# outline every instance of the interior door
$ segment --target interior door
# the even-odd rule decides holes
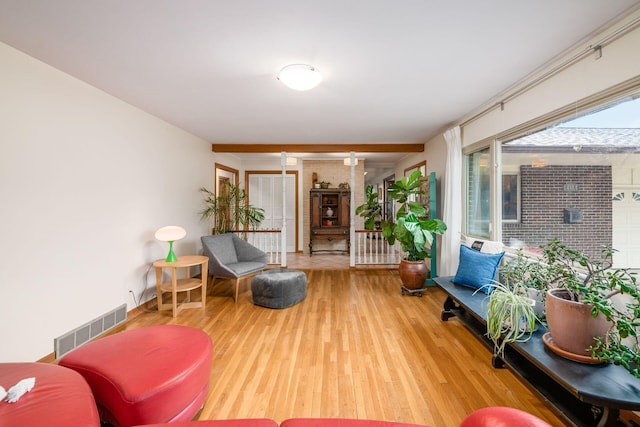
[[[264,209],[265,213],[265,218],[259,229],[282,229],[283,209],[282,174],[257,174],[251,173],[249,176],[249,203],[253,205]],[[295,244],[297,232],[296,228],[295,207],[296,195],[295,175],[288,174],[285,181],[286,187],[286,192],[284,196],[286,201],[286,208],[287,252],[295,252],[296,248]]]

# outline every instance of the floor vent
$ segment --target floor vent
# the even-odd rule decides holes
[[[54,339],[54,347],[55,357],[59,358],[74,349],[84,344],[92,339],[125,321],[127,314],[127,308],[126,303],[103,315]]]

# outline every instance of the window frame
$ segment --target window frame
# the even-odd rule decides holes
[[[518,221],[508,220],[502,221],[502,144],[509,141],[550,127],[612,106],[628,97],[640,97],[640,75],[619,84],[575,102],[567,105],[490,137],[468,145],[462,149],[463,160],[462,205],[463,210],[461,227],[463,235],[481,238],[488,237],[469,234],[469,225],[467,221],[469,208],[468,191],[468,174],[466,157],[476,152],[489,148],[489,158],[494,162],[489,172],[490,184],[490,211],[488,236],[490,240],[502,241],[502,223],[515,223],[521,221],[521,182],[518,180]]]
[[[469,208],[470,205],[467,196],[469,193],[469,174],[467,157],[484,150],[488,150],[488,166],[490,166],[492,161],[495,157],[493,153],[495,150],[495,140],[487,139],[463,148],[463,173],[462,205],[463,209],[462,222],[462,235],[469,236],[485,239],[494,240],[493,232],[496,228],[492,223],[492,218],[494,209],[493,206],[494,202],[491,200],[495,185],[494,167],[488,167],[489,175],[489,193],[490,197],[489,204],[489,219],[487,235],[475,234],[469,230],[469,225],[467,221]]]

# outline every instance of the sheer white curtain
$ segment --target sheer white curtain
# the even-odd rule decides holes
[[[443,133],[447,146],[447,152],[444,187],[443,204],[443,220],[446,224],[448,228],[442,238],[440,261],[439,276],[448,276],[455,275],[458,266],[459,256],[459,249],[461,238],[462,212],[462,162],[461,131],[459,125]]]

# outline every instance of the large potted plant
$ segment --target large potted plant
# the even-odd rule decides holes
[[[414,171],[411,175],[396,181],[388,187],[387,191],[390,198],[399,204],[396,214],[396,221],[382,220],[382,234],[391,246],[398,241],[406,256],[400,262],[399,273],[404,287],[411,290],[422,288],[429,272],[424,260],[431,257],[431,245],[436,234],[442,234],[448,229],[442,220],[428,218],[426,209],[418,200],[418,196],[424,193],[421,189],[421,171]]]
[[[638,327],[640,327],[640,293],[637,288],[635,276],[627,269],[613,268],[613,255],[616,251],[609,247],[604,247],[600,258],[593,259],[579,251],[568,247],[556,238],[543,246],[543,259],[551,278],[550,284],[557,286],[547,291],[546,306],[546,313],[552,348],[557,347],[565,357],[588,362],[590,357],[593,361],[611,362],[621,365],[635,376],[640,378],[640,350],[638,344]],[[586,334],[581,336],[583,330]]]
[[[201,219],[210,219],[212,223],[212,234],[221,234],[242,228],[246,226],[250,229],[257,229],[264,219],[264,210],[248,203],[248,195],[245,190],[229,182],[226,182],[217,195],[204,187],[199,190],[204,194],[204,198],[203,202],[205,206],[200,212]]]
[[[373,192],[373,186],[369,184],[365,189],[365,199],[364,203],[356,207],[355,213],[365,219],[364,226],[365,230],[374,230],[378,221],[382,214],[382,207],[379,202],[377,192]]]

